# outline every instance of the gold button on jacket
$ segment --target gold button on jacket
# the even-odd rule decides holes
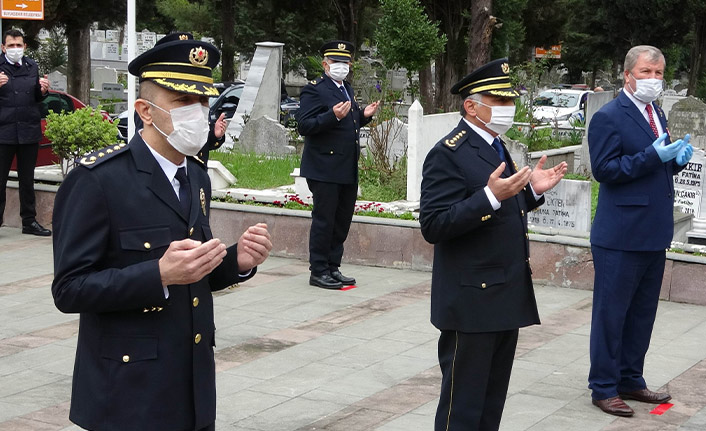
[[[193,305],[193,307],[197,307],[199,304],[199,299],[198,297],[194,297],[192,301]]]
[[[130,356],[128,355],[124,355],[122,359],[124,363],[126,363],[130,361]]]
[[[202,338],[202,337],[200,333],[197,333],[194,338],[195,344],[199,344]]]

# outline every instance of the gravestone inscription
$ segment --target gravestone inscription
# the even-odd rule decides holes
[[[545,203],[528,214],[528,224],[532,225],[585,232],[590,232],[591,200],[591,185],[590,181],[570,180],[561,180],[556,187],[544,193]]]

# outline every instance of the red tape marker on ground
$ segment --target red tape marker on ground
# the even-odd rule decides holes
[[[348,285],[350,286],[346,286],[340,289],[340,290],[345,291],[353,289],[357,287],[356,285]]]
[[[650,414],[659,415],[661,415],[671,408],[675,404],[669,403],[663,403],[658,406],[651,411],[650,410]]]

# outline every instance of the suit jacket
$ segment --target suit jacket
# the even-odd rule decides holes
[[[4,72],[9,78],[8,82],[0,88],[0,144],[38,144],[42,136],[39,103],[44,97],[41,92],[38,68],[36,62],[26,56],[22,58],[22,64],[18,66],[8,63],[5,55],[0,53],[0,72]]]
[[[543,197],[537,202],[529,186],[512,198],[501,201],[501,207],[495,212],[484,191],[488,178],[500,163],[499,154],[462,119],[456,128],[431,149],[424,161],[420,208],[421,232],[425,239],[434,245],[434,256],[431,298],[431,321],[440,330],[457,330],[470,333],[508,330],[539,323],[539,318],[531,278],[527,224],[527,212],[543,203]],[[507,150],[508,168],[503,178],[514,172],[513,163]]]
[[[305,138],[300,172],[303,177],[319,181],[341,184],[356,184],[358,180],[358,161],[360,153],[359,134],[360,128],[369,123],[372,118],[365,118],[363,112],[355,101],[353,89],[348,82],[344,81],[345,88],[351,100],[351,110],[346,117],[338,121],[332,110],[334,105],[348,100],[331,78],[325,75],[308,84],[301,90],[300,107],[296,115],[299,133]]]
[[[192,198],[188,221],[182,214],[177,196],[162,170],[138,133],[130,142],[99,151],[82,159],[82,165],[72,170],[57,192],[53,216],[55,277],[52,292],[56,306],[64,313],[80,313],[80,326],[73,378],[70,419],[84,428],[94,430],[194,430],[215,422],[215,383],[213,302],[211,292],[244,280],[238,274],[236,244],[227,249],[227,257],[212,273],[196,283],[169,287],[169,298],[165,299],[158,262],[172,241],[188,238],[205,242],[213,237],[209,224],[210,181],[204,167],[192,158],[186,158]]]
[[[591,233],[591,244],[606,248],[629,251],[658,251],[669,247],[673,236],[673,176],[682,169],[673,161],[662,163],[652,144],[656,138],[647,121],[628,96],[621,92],[617,98],[602,107],[591,120],[588,132],[588,142],[593,176],[600,184],[598,203]],[[652,104],[664,131],[668,132],[666,118],[661,108]]]

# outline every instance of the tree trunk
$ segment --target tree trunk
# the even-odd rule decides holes
[[[87,24],[80,28],[67,28],[66,31],[68,54],[67,79],[68,92],[88,105],[90,101],[91,75],[90,40],[90,24]]]
[[[426,114],[430,114],[435,112],[434,107],[434,96],[431,63],[428,66],[419,71],[420,95],[420,101]]]
[[[338,36],[342,39],[351,42],[354,47],[358,48],[358,36],[359,28],[358,21],[363,5],[363,0],[334,0],[333,3],[337,13],[337,18]]]
[[[459,106],[459,96],[450,94],[451,87],[468,72],[466,68],[466,61],[468,50],[466,38],[468,34],[469,21],[467,15],[469,2],[465,0],[456,0],[444,2],[425,0],[424,4],[429,18],[434,21],[440,21],[440,27],[447,37],[446,51],[436,57],[435,62],[435,94],[434,107],[444,112],[449,112],[457,110]]]
[[[691,59],[689,79],[687,90],[687,95],[695,95],[700,80],[706,73],[706,55],[704,52],[706,49],[706,22],[698,17],[697,16],[694,32],[694,41],[691,52]]]
[[[490,53],[492,37],[492,32],[498,20],[492,14],[492,0],[476,0],[471,2],[471,24],[468,31],[468,47],[466,67],[469,72],[481,66],[490,60]]]
[[[221,59],[222,69],[222,81],[232,81],[235,76],[234,66],[235,44],[235,34],[234,30],[235,26],[234,0],[222,0],[220,13],[222,17],[222,55]]]

